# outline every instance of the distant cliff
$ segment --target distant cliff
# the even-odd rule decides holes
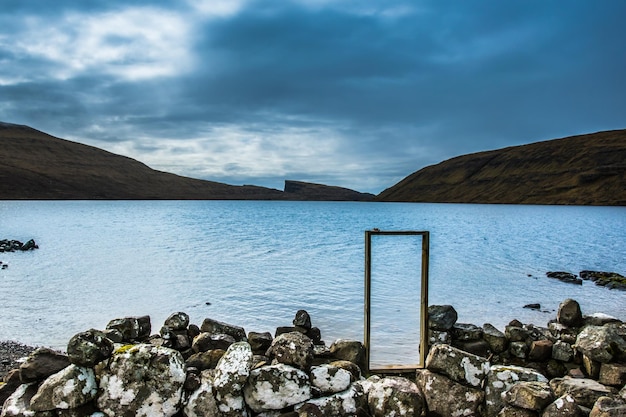
[[[626,205],[626,130],[615,130],[558,139],[461,156],[419,170],[378,195],[376,201],[477,203],[535,204],[592,205]]]
[[[279,190],[250,185],[236,186],[210,181],[195,179],[155,170],[138,161],[90,146],[54,137],[27,126],[0,122],[0,199],[190,199],[259,200],[314,199],[311,193],[308,198],[302,194],[285,193]],[[331,200],[337,199],[334,187],[329,187]],[[316,199],[325,200],[325,193],[317,193]]]

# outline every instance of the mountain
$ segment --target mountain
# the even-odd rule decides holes
[[[151,169],[143,163],[90,146],[54,137],[27,126],[0,122],[0,199],[190,199],[211,200],[215,199],[236,200],[285,200],[290,199],[305,200],[304,195],[295,195],[278,190],[250,185],[236,186],[215,182],[190,178]],[[330,194],[320,193],[314,197],[320,200],[335,200],[336,193],[333,187],[329,187]]]
[[[375,201],[528,204],[595,205],[626,205],[626,129],[574,136],[456,157],[422,169],[410,175],[378,195]]]
[[[344,201],[370,201],[376,197],[372,194],[358,192],[347,188],[297,181],[289,180],[285,180],[284,192],[289,199],[306,200],[321,200]]]

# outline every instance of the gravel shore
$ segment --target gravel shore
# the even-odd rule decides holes
[[[12,369],[17,368],[20,364],[19,360],[27,356],[36,349],[36,347],[28,346],[17,342],[9,341],[0,341],[0,382],[4,378],[5,374]]]

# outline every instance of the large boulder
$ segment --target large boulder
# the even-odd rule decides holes
[[[85,404],[93,400],[96,396],[98,386],[93,368],[80,367],[72,364],[57,373],[50,376],[40,386],[35,396],[31,398],[30,409],[37,411],[45,411],[57,409],[65,409],[76,408]]]
[[[125,346],[115,351],[107,367],[102,371],[100,382],[100,391],[97,401],[99,409],[110,417],[124,417],[139,416],[150,417],[156,415],[167,417],[176,414],[179,410],[183,386],[186,377],[183,358],[179,352],[172,349],[145,344],[139,344],[132,346]]]
[[[577,327],[582,324],[582,314],[580,306],[578,302],[572,299],[567,299],[560,303],[557,313],[557,322],[564,325],[568,327]]]
[[[448,345],[441,344],[432,347],[426,359],[426,368],[433,372],[440,373],[455,381],[468,386],[475,387],[480,387],[485,378],[490,366],[488,361],[484,358],[461,350]]]
[[[587,356],[591,359],[603,363],[611,362],[615,356],[616,357],[626,352],[626,342],[617,332],[613,327],[605,326],[586,326],[578,335],[576,340],[575,349]]]
[[[606,385],[618,387],[622,386],[623,387],[626,383],[626,364],[612,363],[603,363],[600,368],[599,377],[598,381],[604,385]]]
[[[308,330],[312,329],[312,325],[310,316],[308,312],[304,310],[298,310],[293,321],[293,325]]]
[[[311,385],[320,390],[321,393],[325,395],[340,392],[346,390],[354,379],[353,374],[348,370],[329,364],[323,364],[323,365],[312,367],[310,371],[310,375]]]
[[[456,311],[453,306],[449,305],[432,305],[428,307],[428,325],[429,329],[437,330],[442,331],[449,331],[454,325],[458,319],[458,315]]]
[[[274,338],[269,348],[266,353],[266,356],[277,361],[277,362],[292,366],[305,371],[308,371],[313,361],[314,355],[313,343],[311,339],[299,332],[290,332],[281,334]]]
[[[406,378],[400,377],[385,377],[373,383],[368,392],[368,402],[370,413],[373,417],[400,416],[417,416],[421,415],[424,405],[424,398],[418,386],[413,382]]]
[[[417,384],[420,388],[425,400],[426,406],[429,412],[439,416],[475,416],[479,415],[479,408],[482,404],[484,399],[484,393],[481,389],[468,387],[458,383],[442,375],[426,370],[418,370],[416,376]]]
[[[247,410],[243,395],[243,388],[249,376],[252,367],[253,355],[250,345],[246,342],[241,341],[231,345],[216,366],[213,386],[215,393],[216,403],[220,412],[223,417],[236,417],[247,416]]]
[[[30,403],[32,398],[37,392],[37,383],[21,384],[5,401],[1,412],[0,417],[56,417],[56,412],[52,411],[36,412],[30,408]]]
[[[272,410],[279,410],[311,399],[311,388],[308,375],[301,370],[291,366],[283,364],[275,364],[258,368],[251,371],[247,383],[244,388],[244,398],[249,407],[256,412],[260,412]]]
[[[232,336],[237,342],[243,341],[247,341],[245,329],[241,327],[229,324],[208,318],[205,318],[200,328],[201,331],[214,335],[221,334],[226,334]]]
[[[177,312],[172,314],[164,321],[164,326],[173,330],[186,330],[189,325],[190,319],[188,314],[183,312]]]
[[[32,352],[20,366],[20,380],[24,383],[40,381],[70,365],[70,361],[66,355],[59,353],[48,348],[41,347]]]
[[[611,396],[616,393],[615,389],[605,386],[594,380],[585,378],[574,378],[567,376],[563,378],[555,378],[550,381],[550,385],[556,396],[562,396],[568,394],[575,399],[576,403],[585,407],[592,408],[594,403],[602,396]]]
[[[68,343],[67,350],[69,361],[73,364],[84,367],[92,367],[103,360],[110,357],[114,349],[114,344],[102,331],[92,329],[77,334],[72,337]]]
[[[334,358],[351,362],[359,366],[360,369],[364,370],[367,366],[365,362],[366,357],[365,353],[366,353],[364,345],[360,341],[344,339],[337,339],[330,345],[330,353]]]
[[[550,404],[543,410],[542,417],[585,417],[585,415],[576,402],[572,396],[566,394],[558,398]]]
[[[522,381],[528,381],[549,382],[545,376],[533,369],[509,365],[492,365],[486,377],[485,392],[485,417],[496,417],[504,405],[502,394],[507,391],[514,385]]]
[[[508,390],[504,394],[503,398],[506,404],[519,408],[536,411],[538,412],[542,410],[554,400],[554,397],[551,388],[547,382],[527,381],[523,381],[515,384]]]
[[[316,417],[321,416],[348,417],[368,415],[367,395],[364,391],[362,381],[358,381],[350,386],[347,390],[328,396],[308,400],[302,404],[296,406],[295,409],[299,417]]]
[[[213,387],[213,376],[210,370],[201,373],[201,384],[196,390],[192,392],[187,401],[183,410],[186,417],[220,417],[220,413],[214,396]]]
[[[483,326],[483,338],[488,344],[492,352],[497,354],[505,351],[508,345],[508,341],[505,334],[489,323],[485,323]]]

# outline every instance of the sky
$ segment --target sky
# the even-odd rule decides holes
[[[252,184],[281,189],[285,179],[336,185],[377,194],[417,170],[458,155],[586,133],[626,127],[626,2],[622,0],[583,1],[511,0],[364,0],[181,0],[177,1],[63,0],[0,0],[0,121],[27,125],[55,136],[91,145],[139,160],[156,169],[235,185]]]

